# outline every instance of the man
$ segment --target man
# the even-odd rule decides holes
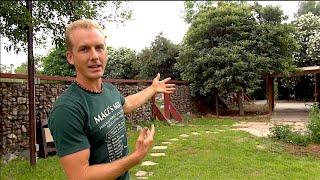
[[[134,166],[140,163],[147,154],[151,146],[155,132],[154,125],[151,129],[145,128],[142,129],[136,143],[133,153],[128,154],[127,138],[126,133],[124,113],[130,113],[148,101],[155,93],[159,92],[172,93],[175,89],[175,84],[165,84],[171,79],[169,78],[159,82],[160,74],[154,79],[152,85],[141,91],[136,94],[124,98],[113,85],[102,82],[102,78],[107,62],[107,56],[105,40],[101,27],[91,20],[78,20],[69,25],[66,29],[65,35],[67,50],[66,54],[68,62],[75,66],[76,74],[76,80],[56,101],[49,117],[49,127],[53,136],[60,162],[69,180],[70,179],[129,179],[128,170]]]

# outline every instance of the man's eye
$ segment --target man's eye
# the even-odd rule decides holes
[[[103,51],[104,47],[99,47],[101,46],[97,47],[96,49],[101,51],[102,49]]]

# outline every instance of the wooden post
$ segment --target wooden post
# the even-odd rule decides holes
[[[318,74],[315,74],[315,93],[314,91],[315,102],[316,102],[320,103],[320,73],[316,73]]]
[[[164,115],[166,119],[170,119],[170,94],[166,93],[164,93]]]
[[[269,73],[267,76],[266,82],[267,84],[267,92],[268,100],[269,110],[269,114],[273,114],[272,113],[274,106],[274,90],[273,79]]]
[[[237,92],[237,97],[239,109],[239,115],[242,116],[244,115],[243,98],[243,91],[242,90]]]
[[[27,30],[28,52],[28,87],[29,95],[28,93],[29,107],[29,115],[28,113],[29,121],[29,140],[30,158],[30,162],[31,166],[35,166],[36,164],[36,143],[35,145],[36,139],[35,132],[36,128],[35,117],[35,78],[33,53],[33,26],[29,25]],[[27,8],[31,15],[32,17],[32,2],[33,1],[29,0],[27,2]]]
[[[151,99],[152,103],[151,108],[152,115],[152,119],[156,119],[155,111],[155,107],[156,101],[155,102],[156,95],[153,95]]]
[[[219,108],[218,97],[218,93],[216,90],[215,97],[215,104],[216,112],[216,116],[219,117]]]

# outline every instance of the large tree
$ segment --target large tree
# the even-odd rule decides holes
[[[119,1],[66,1],[62,0],[48,1],[33,1],[33,12],[32,17],[26,6],[26,0],[20,0],[16,1],[2,1],[0,4],[0,34],[8,38],[10,43],[5,46],[7,51],[14,50],[17,52],[26,49],[27,35],[27,27],[32,24],[34,28],[35,40],[36,44],[40,44],[52,37],[54,45],[62,45],[65,26],[72,21],[83,18],[89,18],[97,20],[100,24],[105,25],[105,21],[114,21],[123,22],[131,17],[131,11],[125,2]]]
[[[42,73],[46,75],[59,76],[74,76],[76,75],[74,66],[68,63],[65,53],[66,53],[66,47],[64,46],[60,46],[56,48],[55,48],[50,51],[50,53],[45,56],[41,57],[41,61],[42,63],[43,69]]]
[[[185,1],[184,4],[184,8],[183,17],[185,21],[185,22],[189,24],[192,23],[193,19],[195,19],[195,16],[199,13],[200,9],[204,9],[210,7],[216,3],[212,1]]]
[[[121,1],[65,1],[61,0],[51,1],[33,1],[33,11],[32,18],[30,12],[26,9],[26,0],[19,0],[17,1],[2,1],[0,4],[0,35],[7,37],[10,42],[4,46],[6,50],[18,52],[22,50],[26,50],[27,34],[27,27],[32,24],[34,33],[35,47],[40,46],[50,39],[51,39],[56,48],[52,50],[49,55],[43,58],[44,64],[44,73],[50,75],[67,75],[71,76],[75,74],[72,66],[68,64],[65,58],[64,37],[65,26],[76,19],[87,18],[97,20],[103,27],[107,21],[123,23],[126,20],[131,18],[132,11],[126,3]],[[26,72],[26,62],[17,69],[17,72]]]
[[[299,49],[295,54],[295,64],[300,67],[307,66],[319,65],[320,63],[320,16],[317,16],[309,12],[309,13],[299,16],[293,23],[293,24],[296,28],[294,35],[298,42],[300,48]]]
[[[125,47],[117,48],[108,47],[108,61],[106,69],[104,73],[105,78],[116,79],[135,79],[137,75],[139,72],[139,65],[137,59],[137,53],[133,50]]]
[[[217,6],[207,6],[203,8],[195,15],[191,25],[183,41],[183,47],[179,57],[177,66],[182,72],[182,78],[189,81],[193,95],[199,96],[212,97],[217,92],[224,93],[233,92],[238,94],[240,115],[244,113],[241,100],[243,99],[243,92],[248,93],[252,92],[257,88],[262,76],[267,73],[280,72],[285,72],[292,63],[292,52],[295,46],[293,37],[289,34],[292,30],[287,24],[281,24],[281,20],[284,19],[282,12],[278,7],[262,7],[258,5],[252,7],[244,3],[231,3],[219,2]]]
[[[163,34],[159,33],[155,38],[155,39],[151,44],[151,46],[144,49],[141,52],[138,56],[141,67],[141,70],[139,74],[139,78],[150,79],[154,78],[158,72],[160,73],[162,77],[170,77],[173,79],[178,80],[180,79],[179,72],[174,66],[179,53],[179,45],[172,43],[169,39],[165,38]]]
[[[320,16],[320,2],[318,1],[300,1],[299,4],[298,10],[296,16],[298,16],[298,17],[305,14],[309,13],[309,12],[315,15]]]
[[[34,57],[35,70],[36,74],[42,74],[42,64],[41,60],[42,62],[42,58],[41,56],[38,56]],[[27,63],[23,62],[22,64],[15,69],[14,68],[14,73],[19,74],[27,74],[28,72],[28,67]]]
[[[14,65],[12,64],[8,65],[10,66],[3,65],[5,64],[0,64],[0,73],[13,73],[14,69],[13,70]]]

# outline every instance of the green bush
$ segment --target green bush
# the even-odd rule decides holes
[[[276,139],[283,140],[287,138],[291,131],[291,127],[288,125],[275,125],[275,126],[270,128],[271,133],[271,137]]]
[[[304,135],[298,132],[295,132],[291,131],[285,140],[286,142],[299,145],[302,146],[307,146],[311,141],[310,136],[308,135]]]
[[[320,143],[320,111],[318,105],[319,104],[315,104],[311,109],[310,116],[310,122],[307,127],[310,131],[310,135],[313,142],[316,143]]]
[[[295,132],[291,130],[293,129],[288,125],[277,125],[271,128],[270,129],[271,133],[271,137],[285,142],[303,146],[307,146],[311,141],[311,139],[309,135],[304,135],[299,132]]]

